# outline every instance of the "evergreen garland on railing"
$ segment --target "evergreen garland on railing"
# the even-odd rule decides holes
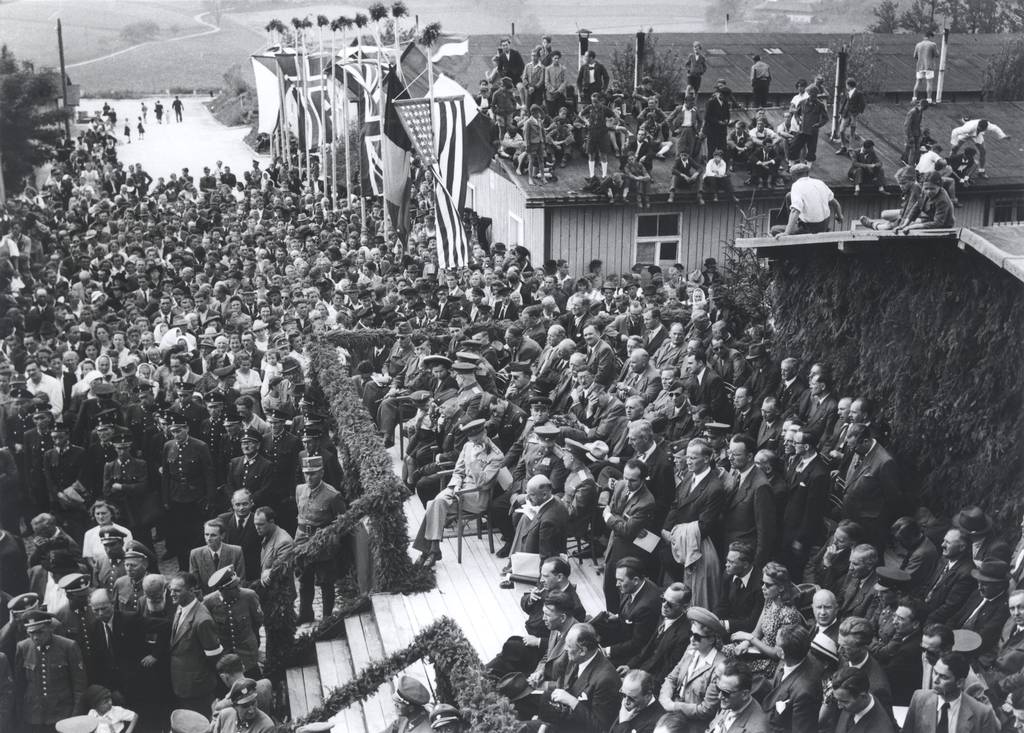
[[[457,623],[448,617],[443,617],[418,633],[410,646],[382,660],[372,661],[351,682],[332,690],[318,707],[299,723],[328,720],[343,710],[361,702],[375,694],[381,686],[392,680],[412,664],[424,659],[432,664],[435,674],[437,701],[456,705],[470,721],[470,730],[492,733],[515,733],[521,726],[509,701],[495,690],[493,683],[484,675],[481,660]]]

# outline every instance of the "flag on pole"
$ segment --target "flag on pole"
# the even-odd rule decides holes
[[[431,60],[436,63],[443,58],[453,56],[460,56],[468,54],[469,49],[467,36],[444,33],[439,34],[434,46]]]
[[[394,108],[395,101],[408,97],[392,68],[387,73],[383,81],[386,91],[384,110],[380,109],[379,96],[374,100],[367,96],[363,130],[363,189],[383,197],[387,203],[390,220],[399,232],[408,231],[409,200],[411,193],[411,153],[413,146],[405,132]]]

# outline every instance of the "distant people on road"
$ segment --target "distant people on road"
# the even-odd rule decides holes
[[[172,103],[172,108],[174,112],[175,116],[176,122],[182,122],[183,103],[177,95]]]
[[[144,124],[144,117],[138,117],[137,129],[138,137],[139,141],[144,140],[145,129]]]
[[[158,100],[154,106],[154,111],[157,123],[158,124],[162,124],[164,109],[162,102]]]
[[[148,107],[144,101],[141,104],[141,118],[143,123],[148,124]]]
[[[921,80],[925,79],[926,97],[929,102],[934,103],[932,88],[938,61],[938,48],[933,39],[934,33],[930,28],[924,31],[922,40],[916,44],[914,51],[914,57],[916,61],[916,73],[912,101],[916,101]]]

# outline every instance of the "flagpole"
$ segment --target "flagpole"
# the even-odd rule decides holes
[[[301,98],[303,87],[302,83],[301,54],[301,20],[293,16],[292,23],[295,32],[294,43],[294,56],[296,76],[295,81],[296,112],[297,132],[296,162],[300,179],[303,177],[303,160],[302,149],[304,136],[303,131],[303,119]]]
[[[396,73],[399,79],[404,83],[404,75],[401,68],[400,26],[399,22],[400,18],[405,17],[408,12],[404,2],[398,0],[392,4],[391,14],[393,19],[393,40],[395,56]]]
[[[317,18],[319,54],[320,64],[320,126],[319,147],[321,181],[324,195],[329,195],[327,181],[327,129],[326,125],[327,89],[327,74],[325,66],[323,36],[323,28],[331,23],[328,18],[321,14]]]
[[[331,51],[330,58],[331,86],[332,92],[330,97],[331,123],[330,153],[331,157],[332,191],[331,199],[332,205],[332,212],[337,212],[338,208],[337,202],[338,192],[337,160],[336,149],[337,125],[337,95],[334,91],[336,87],[335,80],[335,71],[337,59],[336,52],[336,38],[340,19],[335,19],[331,24]]]
[[[436,144],[434,132],[436,128],[435,115],[436,115],[435,102],[433,58],[434,50],[434,45],[441,29],[440,23],[435,22],[427,25],[418,38],[420,45],[426,49],[426,53],[428,81],[428,106],[430,111],[429,118],[429,140],[435,161],[438,153],[434,149]],[[435,230],[437,226],[439,204],[437,194],[437,189],[440,184],[437,173],[437,162],[433,166],[429,166],[430,173],[434,179],[434,195],[433,199]],[[435,237],[437,242],[439,266],[453,261],[441,251],[444,246],[440,237]]]
[[[309,51],[307,45],[309,41],[308,31],[312,28],[312,23],[307,16],[302,22],[303,30],[303,76],[304,84],[303,107],[306,111],[307,123],[303,130],[308,132],[312,125],[308,121],[309,110],[307,104],[310,99],[310,82]],[[312,159],[311,149],[313,145],[312,136],[307,134],[305,146],[307,177],[310,192],[315,192],[315,182],[313,178]]]
[[[347,33],[352,22],[349,18],[342,16],[339,20],[342,32],[342,43],[345,56],[342,63],[343,87],[342,130],[345,155],[345,184],[346,206],[351,199],[352,189],[350,185],[351,171],[349,119],[350,104],[349,99],[348,74],[348,61],[347,52],[348,48]]]
[[[379,91],[380,101],[381,172],[382,178],[382,216],[383,234],[386,244],[390,227],[389,215],[387,203],[387,194],[389,187],[388,167],[385,162],[383,153],[385,132],[387,100],[386,82],[381,61],[381,56],[385,51],[382,41],[380,25],[389,13],[382,3],[377,2],[369,8],[370,17],[374,24],[372,31],[377,44],[377,59],[381,82]]]
[[[358,159],[360,190],[360,220],[361,232],[365,233],[367,229],[366,192],[361,189],[363,178],[363,154],[360,152]],[[361,49],[363,37],[363,28],[368,24],[368,19],[366,15],[362,13],[357,13],[354,17],[353,21],[357,28],[357,45]],[[349,140],[346,136],[346,157],[349,153]],[[365,119],[365,102],[363,105],[363,115]]]

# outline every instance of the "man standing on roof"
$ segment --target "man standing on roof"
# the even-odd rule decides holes
[[[988,179],[985,170],[986,161],[985,132],[991,132],[999,139],[1006,139],[1010,138],[1002,129],[985,119],[977,119],[969,120],[965,117],[960,126],[953,129],[950,136],[951,154],[955,155],[970,142],[978,149],[978,167],[977,178]]]
[[[916,74],[912,100],[916,102],[919,87],[921,80],[925,80],[927,100],[933,104],[932,87],[938,60],[938,48],[933,40],[934,32],[930,27],[924,31],[924,38],[916,44],[914,51],[914,57],[916,61]]]

